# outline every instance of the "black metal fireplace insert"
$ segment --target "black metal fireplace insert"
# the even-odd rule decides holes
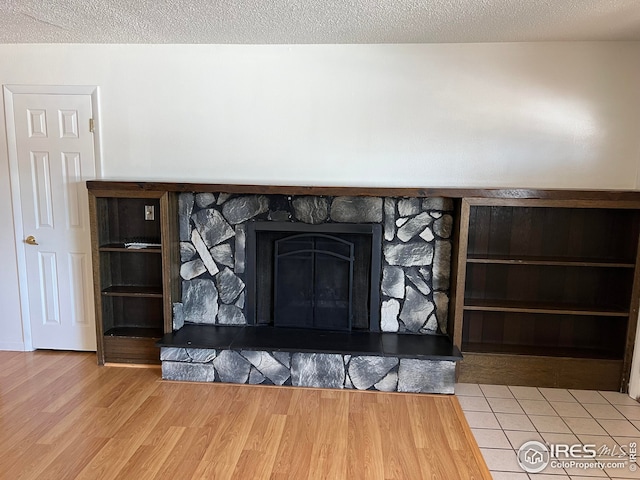
[[[381,248],[381,226],[376,224],[333,224],[311,225],[298,223],[252,222],[247,225],[247,320],[249,324],[338,331],[379,331],[379,311]]]

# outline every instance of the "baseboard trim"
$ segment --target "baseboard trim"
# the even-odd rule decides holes
[[[0,351],[26,351],[24,343],[0,342]]]

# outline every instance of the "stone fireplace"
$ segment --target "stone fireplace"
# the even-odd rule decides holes
[[[452,393],[455,362],[460,359],[447,336],[453,202],[449,199],[348,196],[232,195],[225,193],[180,193],[179,212],[182,301],[174,305],[174,334],[161,342],[164,379],[191,380],[407,391]]]

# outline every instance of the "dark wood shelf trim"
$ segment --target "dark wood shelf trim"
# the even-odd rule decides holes
[[[159,339],[162,337],[163,333],[161,328],[144,327],[134,326],[117,326],[119,327],[114,327],[104,332],[104,337],[118,337],[141,338],[152,338]]]
[[[102,290],[102,295],[109,296],[139,297],[156,298],[163,298],[162,286],[111,286]]]
[[[464,310],[471,311],[507,312],[520,313],[552,314],[586,316],[629,317],[629,312],[623,309],[586,307],[578,305],[559,304],[517,301],[496,299],[465,299]]]
[[[526,199],[629,202],[635,202],[640,207],[640,191],[624,191],[553,189],[517,189],[495,188],[460,188],[438,187],[355,187],[333,186],[296,186],[252,185],[170,182],[139,182],[112,180],[94,180],[86,182],[88,189],[97,191],[107,196],[109,191],[134,192],[217,192],[251,194],[277,194],[341,196],[345,195],[366,196],[428,197],[439,196],[454,198],[505,199]]]
[[[532,356],[560,357],[567,358],[584,358],[616,360],[622,361],[620,355],[620,351],[618,355],[608,351],[596,348],[562,347],[549,347],[530,345],[517,345],[490,343],[463,343],[462,348],[462,354],[468,353],[501,354]]]
[[[478,383],[488,383],[506,385],[516,385],[557,388],[587,389],[619,391],[621,386],[621,378],[623,366],[623,361],[598,358],[584,358],[483,353],[468,352],[460,364],[459,382]]]
[[[107,244],[99,247],[98,250],[101,252],[116,252],[139,253],[154,253],[158,254],[162,253],[161,247],[152,247],[139,249],[131,248],[127,248],[122,244]]]
[[[635,263],[608,259],[585,259],[585,258],[530,256],[489,255],[468,254],[467,263],[490,264],[521,265],[556,266],[583,267],[622,268],[635,268]]]

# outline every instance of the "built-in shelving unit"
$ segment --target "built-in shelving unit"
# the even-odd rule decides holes
[[[628,351],[637,316],[637,263],[640,210],[614,202],[566,202],[513,199],[462,199],[460,214],[460,242],[457,261],[457,294],[455,310],[455,339],[466,358],[461,364],[459,381],[617,390],[621,388],[630,360]]]
[[[96,309],[99,363],[159,363],[159,350],[154,344],[163,334],[171,331],[171,309],[172,289],[177,288],[170,282],[177,264],[172,260],[177,250],[174,240],[174,225],[177,220],[171,212],[175,211],[175,199],[166,192],[139,192],[103,191],[90,189],[93,246],[94,284],[96,291]],[[145,243],[149,246],[131,248],[130,242]]]
[[[99,362],[158,362],[157,338],[171,330],[172,299],[178,301],[180,288],[176,196],[181,192],[217,192],[257,194],[405,197],[448,197],[455,200],[448,334],[465,355],[459,369],[459,381],[614,390],[627,390],[634,344],[640,294],[638,243],[640,232],[640,192],[628,191],[420,188],[370,188],[200,184],[182,183],[89,181],[87,185],[90,193]],[[125,242],[134,239],[160,244],[140,249],[126,248]],[[144,221],[144,206],[154,206],[158,221]]]

